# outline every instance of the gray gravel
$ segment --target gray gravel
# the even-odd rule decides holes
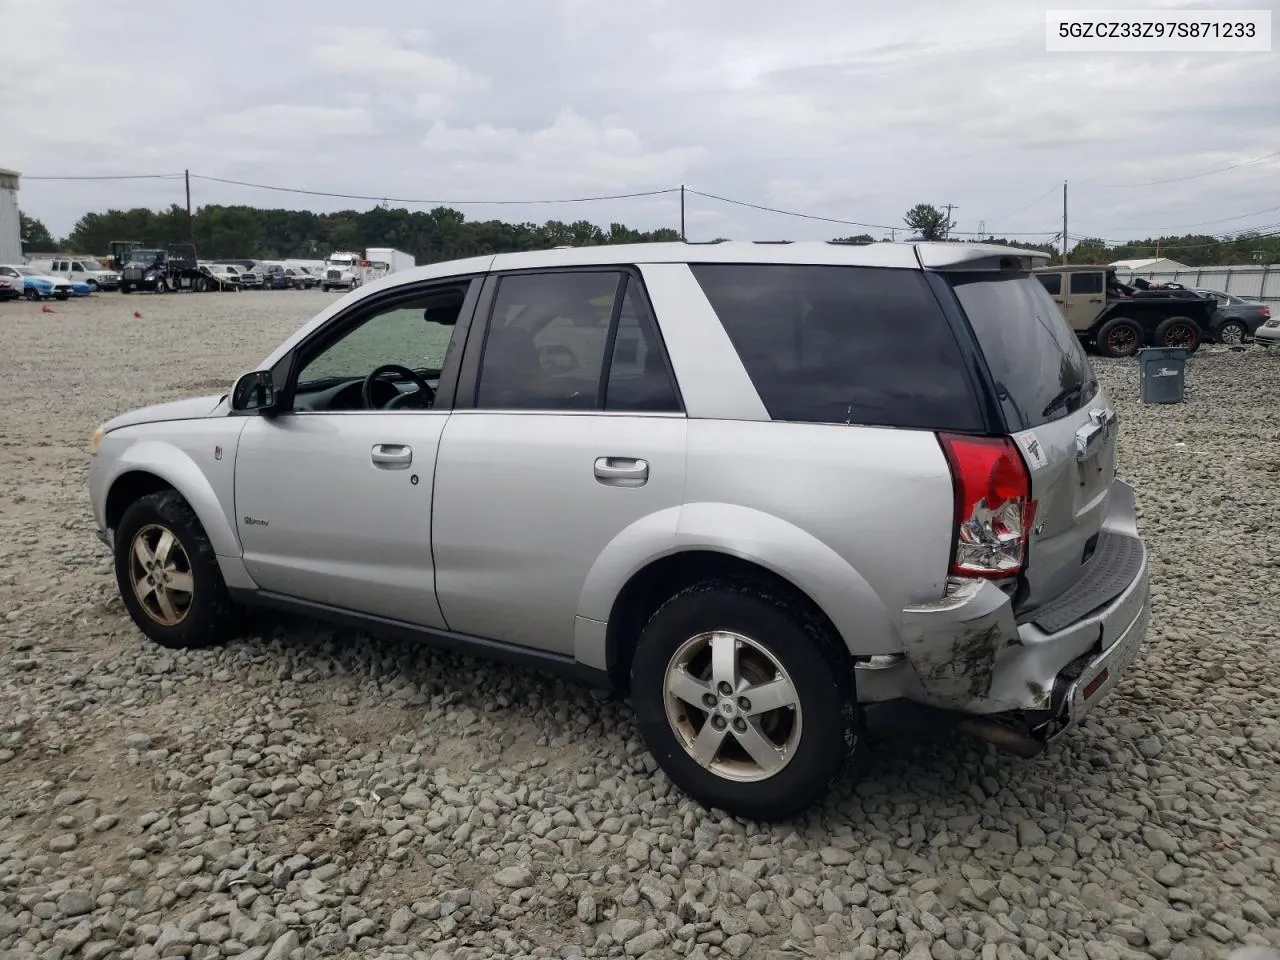
[[[107,551],[94,539],[85,486],[87,438],[99,421],[127,407],[223,388],[330,298],[287,291],[196,296],[103,296],[43,313],[29,304],[0,305],[0,902],[0,957],[291,960],[306,957],[822,957],[950,960],[1216,958],[1245,945],[1280,945],[1280,551],[1275,492],[1280,481],[1280,352],[1203,350],[1192,363],[1187,405],[1142,407],[1132,363],[1096,361],[1122,415],[1122,471],[1136,483],[1154,563],[1155,611],[1149,643],[1136,668],[1102,710],[1042,758],[1022,762],[961,739],[908,741],[877,752],[818,809],[794,825],[763,827],[703,811],[675,791],[641,747],[625,704],[549,677],[312,624],[259,620],[257,634],[212,652],[168,653],[142,640],[117,600]]]

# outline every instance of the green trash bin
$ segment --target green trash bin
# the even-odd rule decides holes
[[[1159,404],[1180,403],[1184,401],[1186,364],[1192,352],[1186,347],[1145,347],[1138,350],[1136,355],[1140,366],[1141,402]]]

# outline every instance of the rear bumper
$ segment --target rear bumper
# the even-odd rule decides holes
[[[1009,598],[990,581],[966,582],[951,596],[939,602],[908,608],[903,613],[904,655],[899,694],[937,708],[961,714],[1007,719],[1041,739],[1048,740],[1074,727],[1088,711],[1107,696],[1140,651],[1149,619],[1149,578],[1147,550],[1136,530],[1132,488],[1118,480],[1112,490],[1110,512],[1102,528],[1098,549],[1075,586],[1057,600],[1017,622]]]

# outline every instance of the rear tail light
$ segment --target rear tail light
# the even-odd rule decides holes
[[[1271,318],[1271,312],[1269,307],[1265,306],[1261,308],[1261,315],[1265,318]]]
[[[1019,574],[1025,565],[1029,540],[1037,505],[1031,497],[1031,481],[1025,463],[1011,438],[994,438],[939,434],[939,440],[950,467],[955,496],[956,543],[950,569],[951,575],[965,577],[1002,578]]]

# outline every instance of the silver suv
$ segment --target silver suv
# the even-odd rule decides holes
[[[960,720],[972,733],[1027,754],[1064,732],[1111,690],[1143,641],[1148,615],[1148,555],[1136,529],[1132,489],[1115,477],[1115,416],[1076,338],[1032,272],[1037,252],[967,244],[744,243],[609,246],[487,256],[398,272],[341,297],[235,383],[229,394],[163,404],[114,418],[95,433],[90,485],[96,520],[113,553],[120,594],[140,630],[162,646],[207,646],[233,633],[242,604],[278,607],[594,679],[630,696],[645,743],[674,782],[699,801],[758,821],[790,817],[817,801],[847,765],[869,705],[908,699]]]

